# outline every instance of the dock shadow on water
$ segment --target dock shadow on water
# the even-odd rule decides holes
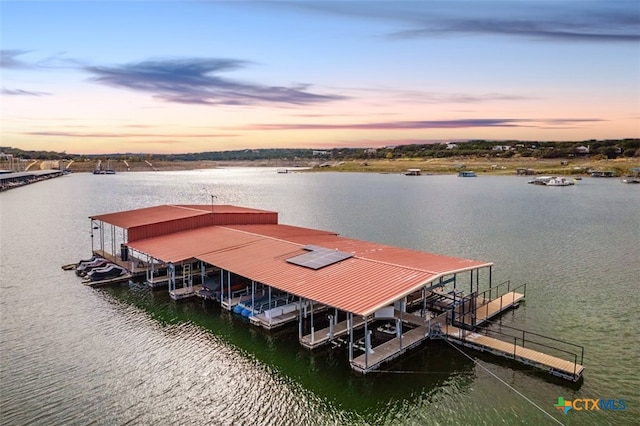
[[[165,289],[151,289],[142,283],[132,282],[96,290],[114,299],[139,308],[160,324],[169,327],[193,324],[240,352],[244,358],[256,361],[290,385],[309,391],[326,403],[354,416],[352,420],[359,419],[367,422],[379,422],[386,418],[394,417],[394,412],[409,405],[414,405],[417,399],[428,400],[452,386],[457,393],[471,386],[475,377],[474,363],[443,342],[437,341],[429,342],[414,350],[410,355],[386,366],[381,370],[364,375],[352,371],[348,361],[348,352],[346,348],[333,348],[329,346],[313,351],[304,348],[298,343],[297,324],[270,331],[251,325],[245,317],[223,309],[218,304],[198,299],[189,299],[176,302],[170,299]]]

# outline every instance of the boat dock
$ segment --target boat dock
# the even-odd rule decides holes
[[[279,224],[276,212],[234,206],[212,205],[168,205],[90,216],[92,251],[126,269],[132,277],[144,276],[151,287],[167,284],[170,297],[175,300],[196,296],[219,303],[220,308],[248,318],[251,325],[270,330],[298,321],[298,341],[302,347],[312,350],[325,346],[348,347],[350,368],[363,374],[378,371],[380,367],[419,347],[430,339],[441,338],[483,352],[489,352],[538,368],[565,379],[575,381],[582,377],[584,368],[575,348],[583,355],[583,348],[574,344],[571,350],[556,349],[555,344],[572,344],[521,330],[521,338],[506,335],[506,341],[488,335],[496,332],[492,319],[519,305],[526,295],[526,285],[512,286],[509,281],[496,285],[493,281],[493,263],[422,252],[341,237],[332,232]],[[536,343],[532,337],[553,343],[542,347],[546,354],[533,348]],[[558,354],[573,356],[573,361],[563,360]],[[96,250],[94,233],[98,234]]]

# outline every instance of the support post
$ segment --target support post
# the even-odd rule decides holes
[[[220,289],[220,299],[221,305],[224,301],[225,286],[224,275],[224,271],[221,267],[220,272],[220,278],[221,282]]]
[[[252,280],[252,294],[251,298],[252,302],[251,301],[252,309],[255,309],[255,281]]]
[[[268,290],[269,292],[269,309],[271,309],[272,308],[271,303],[272,305],[272,288],[270,285]],[[273,324],[272,323],[272,315],[270,315],[269,318],[269,325]],[[255,306],[253,306],[254,314],[255,312]]]
[[[489,266],[489,293],[490,293],[489,298],[491,301],[492,297],[492,268],[493,267]]]
[[[351,313],[346,314],[348,315],[347,322],[348,320],[347,326],[349,330],[349,362],[353,362],[353,314]]]
[[[301,340],[303,336],[302,332],[303,328],[303,321],[302,302],[303,298],[299,298],[298,313],[298,327],[299,341]]]
[[[330,315],[328,316],[329,322],[329,332],[328,334],[329,340],[333,340],[334,330],[334,319],[332,315]]]
[[[365,336],[365,364],[365,371],[368,367],[368,363],[369,343],[368,322],[368,318],[365,318],[364,330]]]

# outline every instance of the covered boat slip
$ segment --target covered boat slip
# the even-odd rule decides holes
[[[219,302],[222,308],[247,316],[252,324],[270,329],[297,322],[300,345],[312,349],[331,343],[335,346],[349,346],[349,362],[354,370],[364,373],[370,372],[434,336],[434,318],[444,318],[444,325],[472,330],[508,309],[516,306],[525,296],[525,287],[512,288],[508,282],[495,286],[492,282],[492,263],[451,257],[340,237],[334,232],[277,224],[277,213],[227,206],[158,206],[157,213],[151,208],[91,217],[93,229],[100,229],[103,252],[105,223],[112,225],[111,240],[116,241],[115,225],[122,227],[123,246],[128,256],[143,260],[148,279],[154,280],[156,266],[166,265],[170,295],[175,299],[197,295]],[[192,284],[197,275],[205,285],[200,288]],[[374,338],[374,331],[385,335],[384,339]],[[452,341],[462,344],[461,340],[451,337]]]

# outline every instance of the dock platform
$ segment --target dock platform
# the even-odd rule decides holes
[[[309,349],[314,349],[330,342],[330,340],[340,337],[349,333],[348,322],[349,321],[345,320],[335,324],[333,328],[333,335],[330,334],[330,328],[324,328],[304,336],[300,339],[300,343],[305,347]],[[353,329],[355,330],[364,327],[365,320],[360,317],[354,317],[353,322]]]
[[[515,338],[513,344],[505,341],[462,329],[449,325],[443,325],[443,319],[439,323],[442,335],[451,342],[483,352],[488,352],[495,355],[515,360],[549,372],[551,374],[575,382],[579,380],[584,370],[584,366],[576,362],[566,360],[515,344]]]
[[[351,361],[351,365],[354,370],[362,373],[366,373],[378,369],[381,365],[398,357],[422,343],[429,338],[429,329],[425,326],[420,326],[403,333],[401,337],[396,337],[371,349],[368,354],[364,353],[355,358]]]
[[[198,292],[202,287],[202,285],[195,285],[191,287],[184,287],[169,291],[170,297],[174,300],[180,300],[196,296]]]
[[[466,326],[473,327],[481,325],[487,321],[503,312],[516,306],[525,296],[524,294],[518,293],[512,291],[505,294],[492,300],[487,303],[483,298],[476,298],[475,321],[474,323],[473,313],[469,312],[465,313],[464,315],[456,318],[456,321]]]

